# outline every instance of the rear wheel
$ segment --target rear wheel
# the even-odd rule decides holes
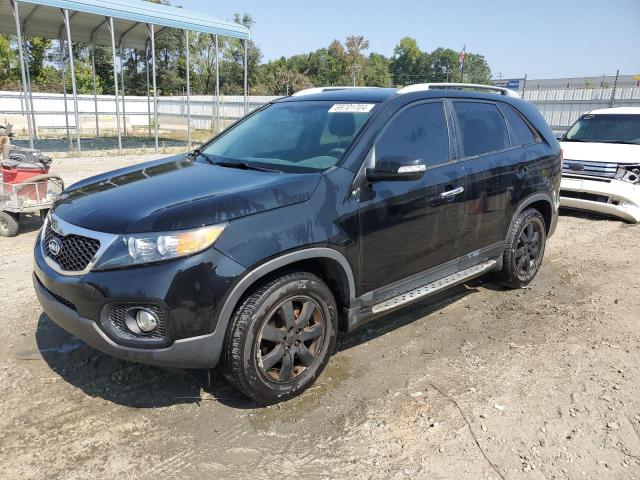
[[[520,288],[529,284],[536,275],[542,263],[546,242],[546,229],[543,217],[537,209],[529,208],[520,214],[511,228],[506,248],[503,257],[503,268],[498,274],[498,281],[509,288]]]
[[[11,237],[17,235],[19,230],[18,215],[7,212],[0,212],[0,236]]]
[[[230,326],[224,350],[223,365],[225,377],[236,389],[259,403],[271,404],[286,400],[301,393],[313,384],[324,368],[335,346],[337,327],[337,309],[333,295],[327,286],[319,277],[307,272],[297,272],[280,276],[254,291],[236,310]]]

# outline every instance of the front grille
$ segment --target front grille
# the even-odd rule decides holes
[[[609,196],[600,195],[584,192],[564,190],[560,190],[560,197],[571,198],[592,201],[602,203],[609,203]]]
[[[43,246],[45,254],[51,259],[57,263],[62,270],[73,272],[82,271],[87,267],[94,257],[100,247],[100,241],[96,239],[78,235],[72,234],[65,236],[60,235],[51,228],[49,221],[46,226],[45,235],[43,241]],[[51,252],[50,243],[55,240],[59,244],[60,248],[59,254],[55,255]]]
[[[166,337],[166,323],[163,311],[159,306],[152,304],[119,304],[107,307],[108,311],[106,316],[107,326],[111,332],[120,338],[131,340],[164,340]],[[136,310],[141,308],[150,311],[157,317],[158,321],[157,329],[150,333],[134,333],[127,327],[126,322],[127,312],[132,309]]]
[[[618,167],[617,164],[609,163],[565,159],[563,162],[563,175],[577,176],[582,177],[596,177],[599,179],[611,179],[615,178]]]

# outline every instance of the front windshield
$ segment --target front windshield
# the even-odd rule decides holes
[[[567,133],[563,140],[568,141],[598,142],[613,143],[625,143],[640,144],[640,115],[630,114],[586,114],[577,121]]]
[[[300,101],[277,103],[270,105],[239,123],[206,146],[202,151],[212,162],[244,162],[248,164],[268,167],[287,172],[310,172],[324,170],[336,164],[370,115],[375,103],[342,103],[326,101]]]

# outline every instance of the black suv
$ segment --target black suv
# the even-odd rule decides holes
[[[247,116],[194,152],[125,168],[86,179],[66,189],[52,209],[35,245],[34,287],[44,310],[57,324],[99,350],[123,359],[169,367],[210,368],[220,364],[228,381],[258,403],[274,403],[302,393],[320,375],[334,348],[338,330],[348,331],[376,317],[490,271],[505,285],[516,288],[530,283],[541,265],[546,239],[556,230],[562,154],[558,143],[535,107],[502,89],[485,93],[431,84],[395,89],[373,88],[314,89],[269,103]]]

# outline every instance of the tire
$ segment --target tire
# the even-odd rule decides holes
[[[518,217],[510,229],[506,246],[503,256],[503,269],[497,273],[497,281],[508,288],[521,288],[529,284],[535,277],[542,263],[546,244],[546,229],[544,219],[538,210],[530,208],[523,211]]]
[[[9,237],[17,236],[19,229],[18,216],[14,214],[7,212],[0,212],[0,236]]]
[[[312,385],[324,369],[335,347],[338,322],[337,308],[334,297],[327,285],[318,277],[308,272],[296,272],[282,275],[257,288],[237,307],[228,330],[223,352],[222,365],[224,376],[235,389],[257,402],[268,405],[284,401],[300,394]]]

